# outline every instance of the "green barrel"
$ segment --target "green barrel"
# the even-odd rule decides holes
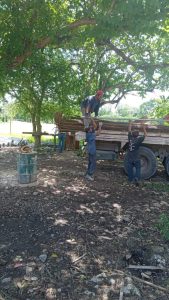
[[[19,153],[18,156],[17,164],[18,178],[18,182],[22,184],[28,184],[37,181],[37,154],[36,152],[32,152],[30,153]]]

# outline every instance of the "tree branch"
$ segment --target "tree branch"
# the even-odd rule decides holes
[[[101,107],[106,104],[118,104],[120,101],[124,96],[125,95],[127,94],[127,91],[123,91],[121,95],[116,99],[116,96],[111,100],[101,102],[100,107]]]
[[[96,21],[93,19],[89,19],[86,18],[79,20],[67,25],[64,29],[71,30],[73,30],[79,27],[89,25],[96,25]],[[22,64],[26,58],[27,58],[32,55],[33,49],[28,49],[25,53],[16,57],[13,62],[10,66],[12,68],[14,68]],[[52,38],[50,37],[47,37],[40,39],[37,43],[34,48],[37,49],[42,49],[48,45],[52,42]],[[59,37],[58,40],[59,42]]]
[[[67,26],[68,29],[75,29],[75,28],[87,25],[96,25],[96,21],[95,19],[91,19],[86,18],[76,21],[74,21],[74,22],[68,25]]]
[[[149,64],[151,63],[140,65],[142,64],[139,64],[134,61],[128,56],[120,49],[115,46],[115,45],[110,42],[108,44],[111,50],[112,50],[125,61],[130,65],[138,69],[146,71],[146,70],[150,68],[150,67],[154,69],[163,68],[167,68],[169,67],[169,63],[165,62],[156,64]]]

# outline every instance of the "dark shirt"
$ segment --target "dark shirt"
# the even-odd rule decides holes
[[[86,133],[87,149],[88,153],[93,155],[96,154],[96,141],[95,143],[96,139],[96,133],[94,132],[88,132]]]
[[[143,141],[144,141],[145,137],[146,136],[143,136],[133,137],[131,132],[129,132],[128,135],[128,139],[129,143],[128,148],[128,159],[134,161],[140,160],[139,159],[139,148]]]
[[[92,113],[94,112],[96,117],[98,116],[98,114],[100,106],[100,100],[97,100],[95,96],[90,96],[88,97],[84,100],[83,100],[81,104],[81,108],[85,108],[89,107],[89,112]]]

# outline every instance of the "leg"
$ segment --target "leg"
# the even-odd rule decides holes
[[[86,114],[86,109],[85,108],[81,108],[81,110],[83,118],[84,127],[87,128],[88,128],[91,120],[90,116],[91,118],[91,116],[90,112],[87,117]]]
[[[96,155],[94,155],[88,154],[88,166],[85,178],[88,180],[93,181],[94,179],[92,176],[95,170],[96,166]]]
[[[90,167],[91,163],[90,154],[88,154],[88,165],[86,175],[90,175]]]
[[[128,178],[129,182],[132,182],[134,178],[133,177],[133,162],[129,160],[128,159],[127,170],[128,174]]]
[[[96,154],[92,155],[94,154],[89,154],[89,162],[88,169],[88,173],[91,177],[93,175],[96,169]]]
[[[66,133],[61,133],[61,152],[63,152],[65,148],[65,147]]]
[[[63,133],[59,133],[58,136],[59,140],[58,149],[60,153],[62,153],[64,148],[64,139],[63,141],[64,135],[63,137],[64,134]]]
[[[140,160],[137,160],[137,162],[136,160],[134,164],[136,169],[135,178],[136,181],[140,181],[141,177],[141,164]]]

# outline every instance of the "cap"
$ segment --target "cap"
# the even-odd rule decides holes
[[[102,90],[98,90],[96,93],[96,95],[101,96],[103,96],[103,91]]]

